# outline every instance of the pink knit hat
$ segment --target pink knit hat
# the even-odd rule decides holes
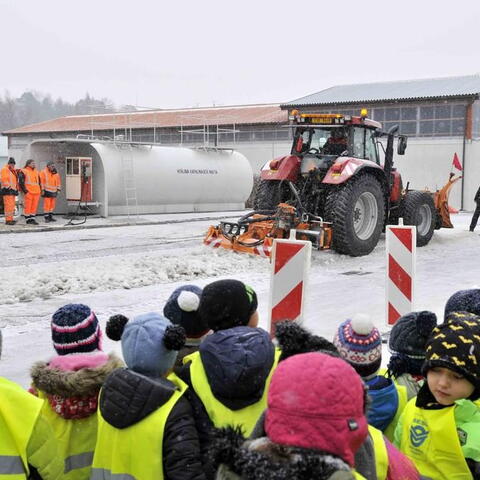
[[[354,369],[344,360],[320,353],[315,352],[295,355],[280,363],[273,375],[268,394],[268,405],[265,426],[268,437],[275,443],[323,451],[336,455],[353,466],[355,453],[367,436],[367,422],[364,412],[365,391],[363,382]]]

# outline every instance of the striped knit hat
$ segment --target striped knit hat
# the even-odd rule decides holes
[[[382,356],[382,351],[381,336],[378,330],[372,323],[368,316],[359,314],[354,316],[352,320],[347,320],[340,325],[338,329],[333,342],[340,354],[357,372],[362,377],[368,377],[375,374],[380,368]]]
[[[91,352],[97,350],[101,350],[101,339],[102,335],[98,320],[95,314],[88,306],[81,304],[67,304],[56,311],[52,317],[51,326],[53,345],[58,355],[65,355],[73,353],[80,353]]]

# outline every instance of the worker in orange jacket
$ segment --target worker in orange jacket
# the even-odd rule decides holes
[[[53,161],[46,164],[48,165],[40,172],[40,179],[42,191],[42,196],[44,199],[44,214],[45,222],[47,223],[56,221],[53,217],[53,212],[55,208],[57,195],[61,188],[61,180]]]
[[[25,194],[24,199],[24,214],[26,219],[26,223],[29,224],[38,225],[38,223],[35,219],[41,192],[40,179],[39,173],[36,169],[35,161],[32,159],[28,159],[24,168],[19,171],[18,179],[21,190]]]
[[[3,197],[5,221],[6,225],[13,225],[16,223],[14,219],[15,205],[15,198],[18,194],[18,183],[17,174],[15,168],[16,161],[11,156],[6,165],[3,166],[0,173],[1,185],[0,193]]]

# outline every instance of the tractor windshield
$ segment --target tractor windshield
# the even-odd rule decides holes
[[[298,128],[295,137],[292,153],[334,155],[338,156],[349,150],[348,133],[348,129],[342,126],[330,126],[328,127],[304,128]]]

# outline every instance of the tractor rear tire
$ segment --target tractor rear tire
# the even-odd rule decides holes
[[[254,202],[254,210],[269,211],[275,211],[282,198],[282,188],[281,181],[277,180],[260,180],[257,190]]]
[[[437,218],[437,214],[432,197],[431,195],[426,192],[418,191],[408,191],[403,201],[403,219],[404,225],[409,225],[416,226],[416,245],[419,247],[427,245],[432,238],[436,224]]]
[[[325,219],[332,222],[333,230],[332,248],[339,253],[355,256],[361,256],[369,254],[376,246],[382,231],[385,219],[385,199],[382,187],[378,180],[372,175],[364,174],[353,178],[336,192],[333,197],[329,197],[326,203]]]

